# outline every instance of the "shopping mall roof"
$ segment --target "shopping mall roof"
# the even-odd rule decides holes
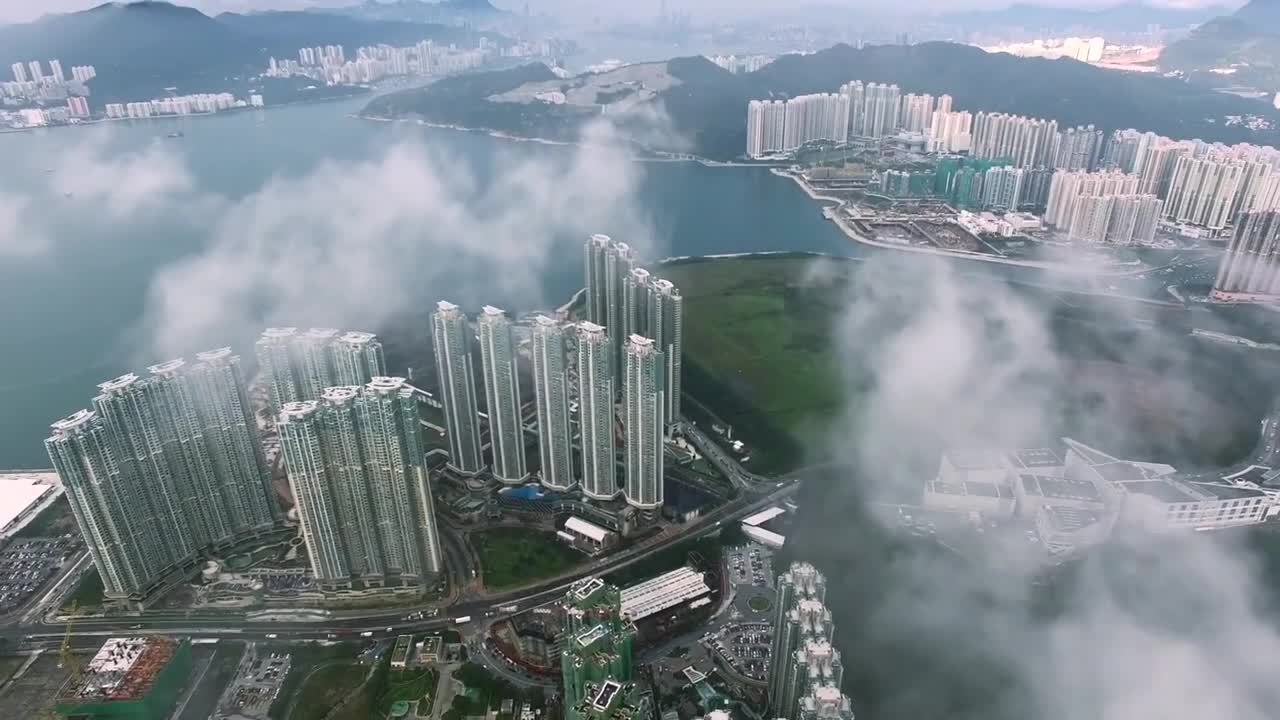
[[[622,612],[635,622],[656,613],[709,594],[711,590],[702,573],[686,566],[624,589],[621,594]]]
[[[1008,460],[1016,467],[1028,469],[1054,467],[1063,465],[1063,461],[1055,450],[1048,448],[1026,449],[1016,450],[1008,454]]]

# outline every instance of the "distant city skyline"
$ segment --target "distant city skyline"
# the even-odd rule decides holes
[[[604,10],[595,0],[528,0],[530,12],[553,15],[580,14],[622,20],[631,20],[654,17],[661,11],[662,0],[630,4],[621,2]],[[770,0],[666,0],[667,11],[689,13],[699,20],[713,13],[736,19],[754,15],[775,15],[780,13],[778,5]],[[191,6],[208,14],[270,10],[296,10],[310,8],[332,8],[358,4],[357,0],[346,2],[342,0],[185,0],[174,4]],[[44,15],[82,11],[103,4],[100,0],[45,0],[39,4],[23,0],[0,0],[0,24],[31,22]],[[949,12],[971,9],[1000,9],[1017,3],[1013,0],[963,0],[956,2],[941,0],[919,0],[911,9],[922,12]],[[815,0],[784,11],[792,15],[810,9],[882,10],[883,5],[873,0]],[[1200,8],[1218,6],[1235,8],[1245,4],[1240,0],[1146,0],[1148,5],[1165,8]],[[1123,0],[1026,0],[1025,4],[1063,8],[1098,9],[1123,4]],[[524,3],[517,0],[490,0],[496,7],[512,11],[523,11]]]

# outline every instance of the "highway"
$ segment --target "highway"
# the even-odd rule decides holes
[[[614,572],[666,549],[674,544],[696,540],[774,503],[799,489],[799,480],[794,476],[758,487],[699,519],[680,532],[664,534],[651,541],[577,567],[572,573],[517,590],[454,603],[436,617],[405,621],[406,614],[415,610],[414,606],[362,613],[318,615],[316,621],[286,620],[254,621],[242,616],[185,612],[149,612],[144,615],[105,618],[87,617],[76,619],[72,635],[81,643],[126,633],[136,635],[156,634],[214,638],[305,640],[357,639],[363,637],[382,637],[408,632],[434,631],[455,627],[463,632],[472,624],[487,624],[515,613],[498,610],[515,604],[516,612],[559,599],[579,579]],[[62,642],[66,624],[43,622],[18,624],[0,630],[0,638],[15,642],[25,642],[28,647],[55,647]],[[469,616],[474,620],[459,627],[454,619]],[[281,609],[279,616],[288,616],[292,611]]]

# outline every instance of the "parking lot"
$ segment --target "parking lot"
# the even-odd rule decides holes
[[[772,565],[773,551],[760,543],[750,543],[743,546],[732,548],[728,551],[726,559],[731,583],[735,585],[750,585],[762,588],[772,588],[774,584],[774,573]]]
[[[241,717],[265,719],[280,690],[291,665],[291,656],[283,653],[260,653],[255,644],[250,644],[241,659],[235,677],[225,690],[219,703],[218,717]]]
[[[75,554],[77,542],[69,538],[59,537],[15,541],[6,546],[0,553],[0,614],[8,614],[25,605],[32,597],[50,578],[56,575],[61,566]]]
[[[722,662],[726,663],[738,673],[752,679],[763,680],[767,677],[772,632],[770,623],[763,621],[724,625],[716,634],[705,636],[704,641],[715,652],[719,655]]]

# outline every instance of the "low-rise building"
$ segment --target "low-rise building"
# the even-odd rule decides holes
[[[557,536],[565,542],[578,549],[591,555],[599,554],[616,545],[618,538],[617,534],[573,515],[565,523],[562,529],[557,532]]]

